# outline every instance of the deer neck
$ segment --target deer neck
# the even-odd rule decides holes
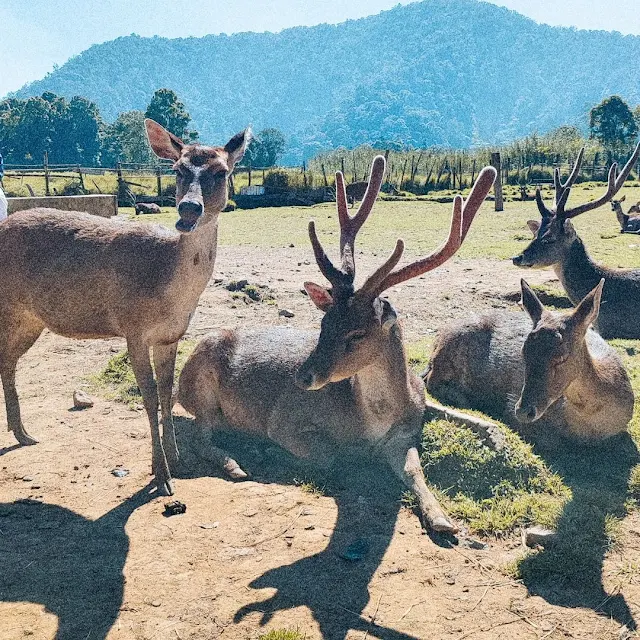
[[[356,402],[369,436],[383,435],[390,426],[400,420],[407,411],[407,407],[411,402],[411,390],[408,369],[400,325],[396,323],[390,330],[389,339],[374,362],[359,371],[353,378],[353,390]]]
[[[577,235],[565,252],[560,262],[554,265],[554,270],[573,304],[577,305],[586,295],[596,287],[602,277],[606,276],[605,270],[594,261],[588,254],[585,245]]]
[[[620,204],[616,204],[618,205],[615,205],[615,214],[618,221],[622,228],[626,224],[625,215],[623,212],[622,207]]]
[[[593,358],[590,352],[585,338],[581,348],[581,355],[579,361],[577,375],[567,388],[564,395],[567,401],[565,409],[569,423],[574,423],[586,425],[597,423],[597,428],[604,428],[609,421],[618,419],[618,413],[625,410],[620,398],[619,381],[608,373],[609,363]]]
[[[178,256],[179,286],[192,290],[199,296],[206,286],[213,272],[216,257],[218,224],[218,216],[216,212],[206,224],[199,225],[193,232],[186,234],[181,234],[178,243]]]

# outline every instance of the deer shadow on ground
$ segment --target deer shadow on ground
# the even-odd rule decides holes
[[[299,484],[303,481],[312,482],[335,500],[338,514],[329,542],[323,551],[283,566],[268,570],[249,585],[255,589],[277,589],[276,593],[266,600],[256,599],[255,603],[240,608],[233,619],[236,623],[250,615],[260,614],[259,626],[267,624],[275,614],[302,606],[309,608],[319,627],[322,638],[341,640],[350,631],[361,631],[373,638],[388,640],[415,640],[415,636],[376,624],[362,612],[370,601],[369,584],[391,542],[401,504],[403,486],[388,467],[372,459],[346,454],[340,457],[328,472],[305,466],[271,442],[233,433],[215,433],[214,444],[230,452],[255,482],[286,484]],[[189,475],[219,475],[208,462],[198,460],[193,452],[189,452],[188,435],[196,426],[190,418],[177,418],[175,422],[181,457],[189,460],[183,467],[189,469]],[[450,546],[456,540],[449,536],[434,536],[431,540],[443,546]]]
[[[559,439],[528,437],[538,455],[545,460],[552,470],[559,474],[572,491],[572,498],[565,506],[558,522],[556,542],[524,559],[520,565],[520,573],[530,594],[539,595],[551,604],[574,608],[588,608],[603,616],[611,617],[632,631],[638,627],[622,593],[607,593],[602,578],[604,558],[610,545],[609,529],[612,519],[624,517],[631,470],[640,462],[640,456],[630,434],[624,433],[592,446],[586,446]]]
[[[124,583],[123,569],[129,550],[129,540],[124,530],[127,522],[133,511],[153,497],[150,484],[96,520],[91,520],[63,507],[34,500],[22,500],[11,503],[0,503],[0,556],[3,560],[0,575],[0,602],[29,602],[41,604],[58,618],[57,640],[105,639],[117,618],[123,601]]]

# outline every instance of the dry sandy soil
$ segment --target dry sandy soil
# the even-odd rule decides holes
[[[93,409],[72,411],[72,393],[124,346],[123,340],[76,342],[46,333],[20,362],[18,382],[26,426],[42,443],[29,449],[15,446],[11,433],[0,433],[0,639],[23,638],[81,640],[256,638],[271,629],[297,629],[308,639],[405,639],[630,638],[622,624],[640,617],[640,589],[637,566],[640,561],[640,519],[637,514],[624,521],[621,550],[609,553],[603,565],[602,581],[586,594],[572,594],[553,584],[537,595],[499,569],[523,552],[518,538],[485,541],[482,550],[462,534],[457,544],[425,535],[415,514],[400,505],[401,489],[386,470],[349,460],[332,480],[326,496],[311,492],[293,480],[302,474],[277,450],[261,443],[243,443],[237,458],[253,472],[253,481],[230,483],[188,456],[189,419],[177,419],[188,472],[176,481],[176,497],[188,505],[185,515],[163,517],[165,499],[149,495],[150,443],[145,415],[97,395]],[[222,247],[215,277],[270,285],[279,306],[237,303],[224,288],[212,282],[203,296],[188,337],[197,337],[221,326],[288,323],[299,327],[318,326],[320,315],[300,292],[301,282],[319,277],[305,250],[293,248],[262,252],[255,249]],[[388,293],[405,319],[406,338],[411,341],[431,334],[452,317],[496,303],[496,295],[517,291],[521,272],[501,262],[454,260],[444,268]],[[352,562],[341,557],[352,543],[365,544],[364,559]],[[551,271],[528,273],[534,284],[550,280]],[[381,255],[358,264],[363,275]],[[122,479],[110,473],[119,465],[131,472]],[[278,316],[278,307],[294,311],[290,321]]]

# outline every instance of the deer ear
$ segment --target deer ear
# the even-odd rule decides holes
[[[544,308],[539,299],[525,280],[521,279],[522,298],[521,303],[523,307],[530,317],[535,327],[541,319]]]
[[[624,202],[626,198],[626,194],[622,196],[619,200],[620,203]]]
[[[243,131],[233,136],[225,146],[224,150],[228,153],[231,166],[235,165],[243,156],[249,143],[250,143],[252,136],[250,127]]]
[[[390,330],[393,326],[397,324],[398,320],[397,313],[394,308],[391,304],[387,299],[382,299],[381,325],[383,330]]]
[[[603,287],[605,282],[603,277],[597,286],[591,292],[586,295],[576,308],[571,317],[572,324],[578,328],[585,332],[588,328],[598,317],[600,306]]]
[[[317,308],[326,313],[333,305],[334,303],[333,297],[329,291],[323,287],[312,282],[305,282],[304,287],[311,300]]]
[[[527,225],[529,229],[535,237],[537,234],[539,230],[541,225],[539,221],[533,220],[527,220]]]
[[[153,151],[158,157],[175,161],[179,159],[185,145],[183,141],[153,120],[149,119],[145,119],[145,126],[148,139],[151,147]]]

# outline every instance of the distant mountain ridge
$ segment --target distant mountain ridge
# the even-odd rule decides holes
[[[640,83],[635,66],[640,57],[640,37],[601,31],[585,31],[541,25],[515,12],[477,0],[425,0],[336,25],[291,28],[278,33],[245,33],[181,39],[147,38],[131,35],[89,48],[43,78],[24,87],[12,95],[23,98],[49,91],[68,97],[81,94],[97,103],[104,118],[113,121],[119,112],[145,108],[155,89],[166,86],[175,90],[193,117],[193,124],[206,142],[221,142],[250,123],[258,130],[267,126],[279,127],[289,139],[288,161],[297,162],[321,149],[366,143],[388,146],[448,145],[457,147],[505,142],[536,130],[542,132],[566,123],[586,127],[589,108],[615,92],[633,105],[640,103]]]

